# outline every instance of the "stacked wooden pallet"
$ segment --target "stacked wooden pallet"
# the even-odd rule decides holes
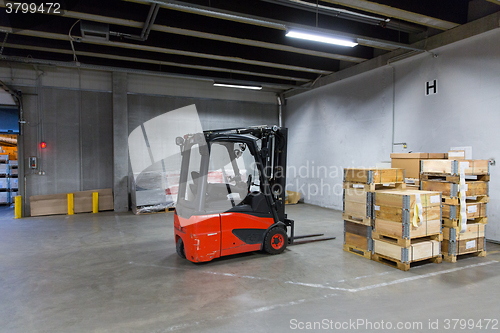
[[[370,259],[373,251],[372,233],[373,225],[373,196],[376,190],[381,189],[404,189],[404,170],[395,168],[391,169],[361,168],[348,168],[344,169],[343,200],[344,240],[344,250],[364,257]]]
[[[437,192],[406,189],[408,190],[392,190],[376,191],[374,199],[374,230],[372,234],[374,249],[372,259],[379,262],[391,265],[405,271],[409,270],[412,263],[426,260],[438,263],[442,262],[441,251],[441,242],[443,238],[441,227],[441,194]]]
[[[487,223],[487,204],[489,200],[489,165],[487,160],[453,160],[430,160],[422,161],[422,174],[421,189],[426,190],[442,191],[443,205],[443,221],[444,231],[443,252],[445,261],[456,262],[457,257],[466,254],[472,254],[480,256],[486,256],[485,241],[485,227]]]

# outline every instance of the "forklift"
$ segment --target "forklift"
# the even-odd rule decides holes
[[[280,254],[298,238],[322,236],[321,234],[294,237],[294,221],[287,218],[285,212],[287,140],[287,129],[276,126],[258,126],[254,127],[205,131],[201,133],[189,134],[176,138],[176,143],[181,149],[181,168],[177,202],[174,214],[174,222],[176,249],[179,256],[194,262],[207,262],[219,257],[262,250],[270,254]]]

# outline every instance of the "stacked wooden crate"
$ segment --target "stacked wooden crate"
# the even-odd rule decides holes
[[[391,159],[391,167],[396,168],[401,168],[405,170],[405,181],[407,185],[407,188],[414,189],[420,189],[421,162],[422,160],[431,159],[442,159],[447,158],[447,154],[443,153],[420,153],[393,153],[390,155]]]
[[[374,230],[372,234],[374,249],[372,259],[379,262],[391,265],[405,271],[410,270],[410,263],[427,260],[437,263],[442,262],[441,251],[442,232],[441,227],[441,194],[438,192],[407,189],[408,190],[390,190],[376,191],[374,199]]]
[[[404,189],[404,170],[395,168],[391,169],[361,168],[349,168],[344,169],[343,202],[344,236],[344,251],[360,255],[370,260],[373,250],[372,234],[373,224],[373,195],[377,189]]]
[[[443,245],[444,261],[456,262],[457,256],[465,254],[474,254],[480,256],[486,256],[485,241],[485,227],[487,223],[487,204],[489,200],[489,165],[487,160],[448,160],[430,160],[422,161],[422,174],[421,189],[426,190],[442,191],[443,203],[443,228],[444,238]],[[461,199],[461,191],[465,196]]]

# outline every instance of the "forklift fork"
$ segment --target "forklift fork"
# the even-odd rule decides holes
[[[296,241],[296,239],[300,239],[316,237],[324,236],[324,234],[314,234],[295,236],[294,233],[294,220],[286,219],[285,220],[285,224],[290,227],[291,232],[288,240],[288,244],[291,245],[297,245],[315,242],[330,240],[336,239],[336,237],[327,237],[312,239],[308,239],[300,241]]]

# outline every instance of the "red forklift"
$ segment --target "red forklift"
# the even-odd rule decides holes
[[[207,131],[176,138],[176,144],[180,146],[182,159],[178,196],[174,217],[175,237],[177,253],[182,257],[194,262],[204,262],[223,256],[247,252],[263,250],[272,254],[283,253],[288,243],[287,227],[291,228],[291,242],[293,238],[293,221],[287,219],[285,213],[286,149],[287,129],[263,126],[247,128]]]
[[[287,144],[287,128],[260,126],[254,127],[205,131],[176,138],[176,143],[181,149],[181,170],[177,201],[174,218],[176,249],[179,256],[194,262],[206,262],[223,256],[263,250],[270,254],[281,254],[289,244],[294,244],[294,238],[321,236],[321,234],[294,237],[294,221],[286,218],[285,209],[286,164]]]

